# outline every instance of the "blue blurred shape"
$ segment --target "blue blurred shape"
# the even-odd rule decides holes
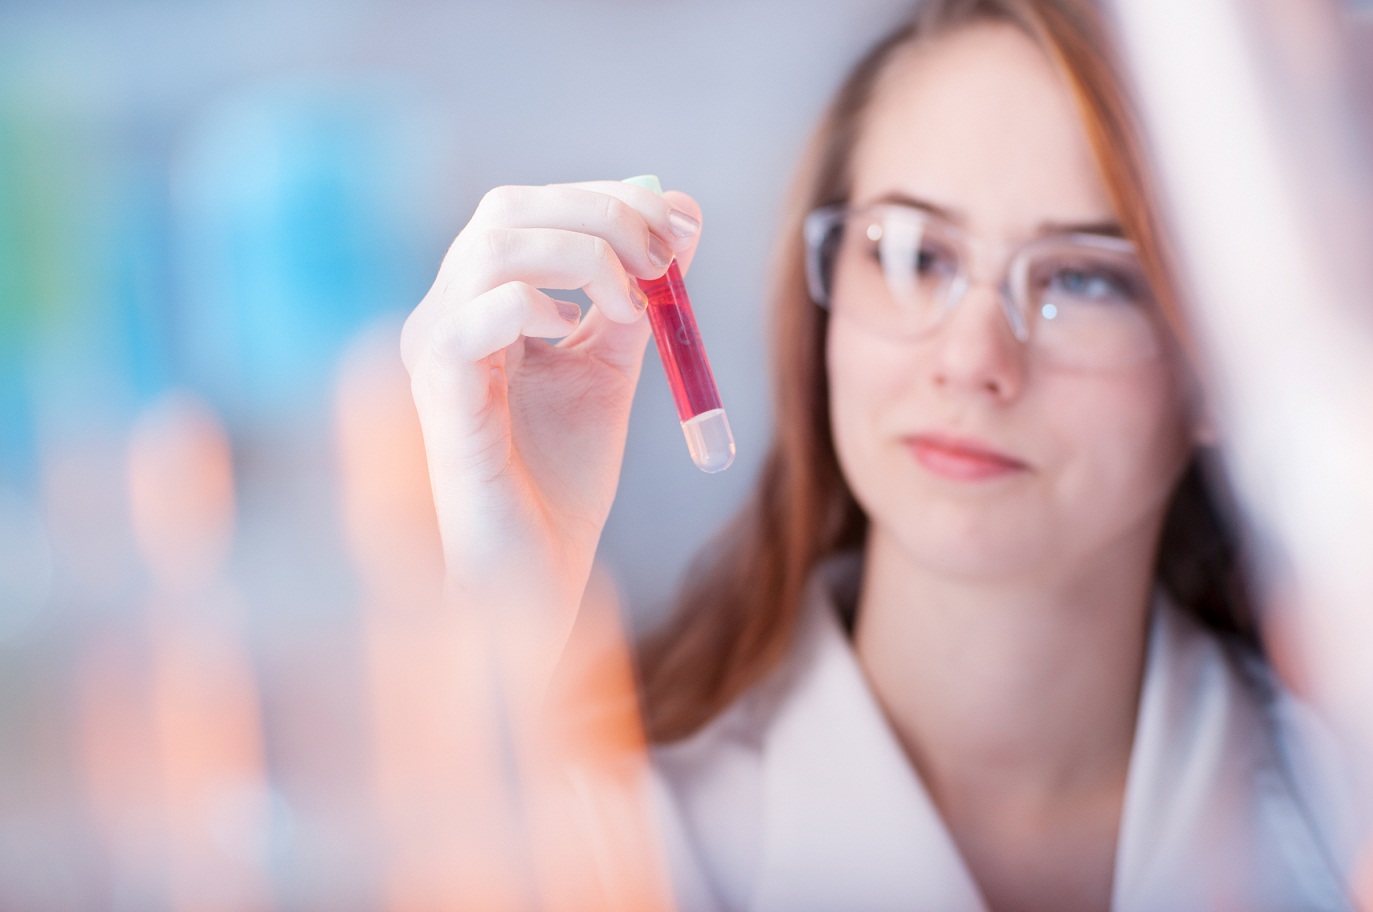
[[[288,413],[320,401],[342,343],[363,323],[384,309],[409,309],[418,295],[413,283],[425,271],[416,261],[416,231],[432,202],[427,193],[444,154],[444,132],[410,93],[381,81],[281,84],[236,95],[207,110],[186,135],[173,166],[173,225],[181,315],[180,337],[188,374],[228,410],[263,417]]]

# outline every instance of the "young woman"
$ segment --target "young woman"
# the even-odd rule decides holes
[[[839,92],[811,147],[784,233],[775,315],[777,435],[756,495],[712,552],[670,626],[644,648],[643,672],[658,801],[685,909],[1350,909],[1343,878],[1350,845],[1315,771],[1317,731],[1269,675],[1196,452],[1210,437],[1134,125],[1093,9],[1079,0],[930,0],[859,63]],[[432,290],[408,321],[402,344],[423,424],[451,583],[460,602],[514,618],[552,664],[581,596],[616,487],[631,399],[649,332],[633,277],[660,276],[672,256],[689,265],[702,215],[688,195],[604,182],[492,190],[454,243]],[[584,287],[595,305],[583,319],[538,287]]]

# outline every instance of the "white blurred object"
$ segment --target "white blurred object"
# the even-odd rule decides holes
[[[1373,541],[1373,256],[1373,220],[1366,90],[1355,77],[1348,41],[1355,15],[1326,0],[1114,0],[1124,50],[1154,154],[1182,272],[1225,438],[1228,468],[1259,551],[1261,580],[1284,650],[1295,650],[1304,690],[1358,749],[1356,766],[1373,769]],[[1373,820],[1373,807],[1363,808],[1363,820]]]

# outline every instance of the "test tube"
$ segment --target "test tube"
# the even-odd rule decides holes
[[[734,440],[703,345],[678,263],[674,258],[662,278],[637,281],[648,300],[647,312],[661,361],[664,367],[690,454],[697,467],[708,473],[721,472],[732,463],[735,453]],[[663,195],[660,181],[655,175],[642,175],[625,180]]]

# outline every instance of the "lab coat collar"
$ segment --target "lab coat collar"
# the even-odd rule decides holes
[[[815,577],[791,658],[767,690],[776,695],[763,741],[763,851],[750,909],[766,911],[939,909],[985,912],[986,906],[937,810],[872,694],[839,620],[833,588],[854,584],[858,561],[848,556],[822,567]],[[1117,912],[1193,908],[1345,908],[1329,884],[1307,870],[1304,885],[1292,893],[1294,878],[1301,880],[1261,804],[1291,806],[1290,796],[1272,770],[1262,716],[1221,644],[1159,595],[1152,606],[1144,680],[1117,847],[1112,906]]]
[[[863,912],[893,909],[985,910],[980,895],[933,803],[887,723],[862,674],[837,616],[832,588],[845,585],[857,570],[854,557],[829,562],[815,576],[790,660],[771,689],[780,695],[763,745],[764,829],[762,868],[750,908],[763,912],[800,912],[841,909]]]

